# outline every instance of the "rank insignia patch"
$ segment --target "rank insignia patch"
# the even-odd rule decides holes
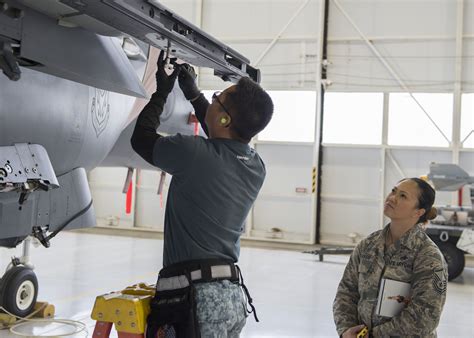
[[[447,286],[447,280],[444,273],[443,269],[437,269],[433,271],[433,278],[432,280],[433,286],[436,292],[440,294],[444,294],[446,292]]]

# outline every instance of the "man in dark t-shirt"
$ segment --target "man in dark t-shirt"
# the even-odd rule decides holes
[[[270,97],[258,84],[247,78],[243,78],[236,84],[219,93],[215,93],[210,104],[196,86],[194,70],[188,64],[176,65],[173,73],[168,76],[165,71],[165,59],[161,51],[158,61],[157,90],[139,115],[131,141],[133,149],[147,161],[172,175],[165,214],[163,269],[160,273],[157,285],[157,299],[165,299],[171,289],[175,298],[167,303],[177,302],[176,290],[193,289],[191,296],[195,301],[192,325],[202,337],[238,337],[245,323],[246,307],[239,285],[238,270],[234,264],[238,261],[240,250],[240,239],[248,213],[256,198],[265,178],[265,166],[258,154],[249,145],[250,140],[269,123],[273,112],[273,104]],[[186,98],[191,101],[203,130],[208,137],[177,135],[164,137],[156,133],[163,107],[178,75],[180,86]],[[178,321],[189,315],[176,314],[170,315],[175,310],[165,307],[157,300],[155,305],[152,301],[152,317],[161,318],[152,324],[162,328],[163,323],[173,326],[178,337],[192,337],[189,325]]]

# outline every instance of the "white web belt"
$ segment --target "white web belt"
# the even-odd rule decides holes
[[[189,282],[187,276],[183,274],[184,275],[172,276],[174,277],[159,278],[157,282],[156,289],[158,291],[166,291],[184,288],[189,286]],[[232,278],[232,273],[230,265],[216,265],[210,267],[212,279],[219,279]],[[198,280],[202,279],[202,273],[201,268],[190,272],[191,280]]]

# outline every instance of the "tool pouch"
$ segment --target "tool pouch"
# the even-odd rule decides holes
[[[196,316],[195,289],[190,282],[187,287],[171,290],[161,291],[157,291],[150,304],[151,311],[147,319],[147,323],[146,338],[153,338],[157,337],[157,333],[159,333],[158,337],[196,338],[200,338],[200,331]]]

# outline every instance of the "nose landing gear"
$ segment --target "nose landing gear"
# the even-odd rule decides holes
[[[38,283],[37,278],[32,269],[24,266],[14,266],[5,273],[0,282],[0,305],[9,312],[19,317],[25,317],[32,312],[36,303],[38,292]]]
[[[23,243],[23,254],[20,258],[14,257],[7,270],[0,280],[0,306],[13,315],[20,317],[25,317],[32,312],[36,303],[38,292],[38,280],[33,270],[34,266],[29,263],[29,251],[32,238],[28,236]]]

